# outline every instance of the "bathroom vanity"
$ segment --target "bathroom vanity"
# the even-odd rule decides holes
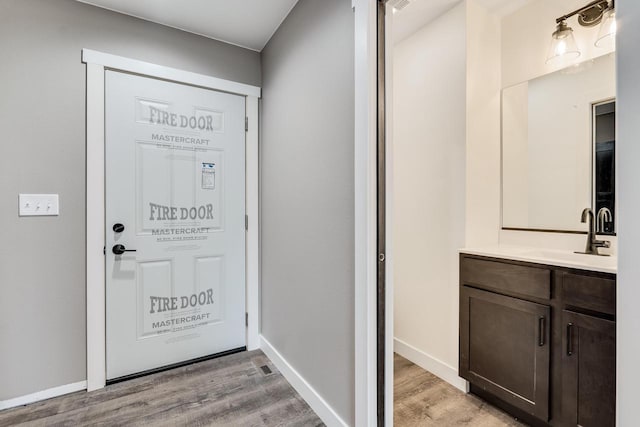
[[[615,427],[616,345],[616,283],[617,263],[615,257],[592,255],[613,252],[616,239],[615,131],[616,91],[615,53],[610,53],[504,88],[502,94],[502,224],[499,242],[580,249],[576,244],[586,234],[584,253],[506,246],[461,250],[460,255],[460,324],[459,375],[470,382],[470,390],[531,425],[562,427]]]
[[[469,381],[471,391],[531,425],[548,426],[563,426],[606,427],[615,425],[616,343],[616,263],[614,258],[548,251],[498,248],[492,250],[463,250],[460,254],[460,330],[459,375]]]

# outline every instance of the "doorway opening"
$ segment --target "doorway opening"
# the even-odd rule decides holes
[[[386,343],[384,369],[393,371],[393,381],[384,382],[385,398],[393,400],[392,410],[385,411],[385,425],[459,425],[472,420],[493,425],[549,425],[550,420],[561,425],[613,425],[615,418],[615,301],[616,261],[611,257],[595,267],[573,253],[584,250],[589,225],[580,215],[584,208],[601,210],[598,249],[608,255],[615,246],[615,184],[612,174],[612,136],[603,130],[613,130],[615,104],[604,102],[615,98],[615,54],[609,46],[585,51],[579,61],[556,63],[547,62],[550,36],[557,24],[553,19],[566,13],[562,6],[533,0],[524,3],[479,1],[386,1],[384,96],[387,103],[380,109],[386,123],[384,153],[386,202],[377,206],[384,220],[386,274],[378,291],[386,292],[384,312],[386,328],[380,328],[378,343]],[[573,284],[596,281],[610,302],[592,310],[570,298]],[[588,399],[582,384],[597,378],[598,410],[592,413],[578,410]],[[577,36],[593,44],[599,29],[572,22]],[[575,365],[592,357],[598,365],[578,382]],[[580,355],[575,352],[578,329],[595,345]],[[597,138],[594,126],[608,118]],[[526,251],[514,256],[514,246]],[[526,282],[533,286],[528,290],[519,287]]]

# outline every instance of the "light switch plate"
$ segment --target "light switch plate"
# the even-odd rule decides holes
[[[59,198],[58,194],[19,194],[19,216],[55,216],[59,215]]]

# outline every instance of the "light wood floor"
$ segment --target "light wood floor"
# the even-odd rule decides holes
[[[472,395],[466,394],[402,357],[396,354],[394,358],[394,425],[398,427],[452,427],[459,426],[482,427],[525,426],[507,414]]]
[[[115,384],[94,392],[80,392],[0,412],[0,426],[28,425],[37,426],[68,426],[75,425],[130,426],[134,425],[169,426],[323,426],[322,422],[305,402],[295,391],[260,350],[231,355]],[[266,365],[273,373],[265,373],[261,367]]]
[[[261,351],[240,353],[116,384],[91,393],[80,392],[0,412],[0,426],[60,426],[83,425],[221,426],[323,426],[322,422]],[[399,427],[447,427],[464,426],[481,427],[524,426],[508,415],[471,395],[467,395],[400,356],[394,355],[394,424]],[[266,375],[261,366],[266,366],[273,372]]]

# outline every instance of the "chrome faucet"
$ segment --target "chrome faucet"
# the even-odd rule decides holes
[[[584,252],[578,252],[581,253],[596,255],[602,255],[598,253],[598,248],[610,248],[610,241],[596,240],[595,221],[593,210],[589,208],[585,208],[582,213],[581,218],[581,223],[588,223],[588,230],[586,247]]]

